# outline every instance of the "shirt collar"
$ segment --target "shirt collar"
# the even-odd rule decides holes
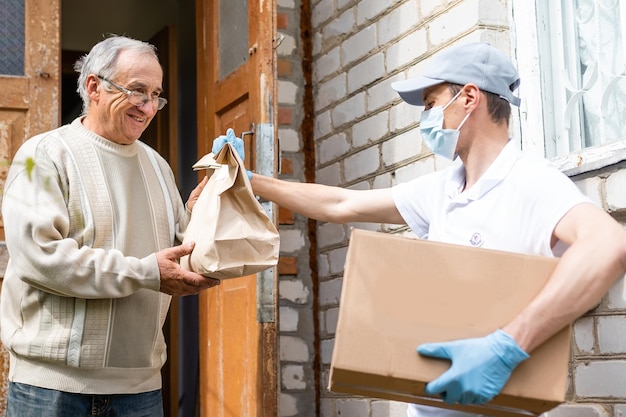
[[[461,164],[456,167],[452,168],[449,174],[449,179],[446,191],[450,198],[462,197],[468,201],[472,201],[480,198],[502,181],[511,170],[516,160],[522,156],[521,152],[516,146],[514,141],[510,140],[508,142],[494,161],[483,174],[476,183],[470,189],[463,191],[466,179],[465,165]]]

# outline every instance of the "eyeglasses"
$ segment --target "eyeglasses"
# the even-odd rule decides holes
[[[130,90],[119,85],[114,83],[108,79],[99,75],[97,75],[98,78],[108,83],[113,86],[121,92],[127,95],[128,101],[133,105],[139,107],[143,106],[150,101],[157,110],[161,110],[167,103],[167,99],[160,97],[151,97],[150,95],[140,92],[136,90]]]

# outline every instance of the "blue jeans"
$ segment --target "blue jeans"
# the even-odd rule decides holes
[[[95,395],[71,393],[47,389],[19,383],[9,382],[7,401],[7,417],[142,417],[163,417],[163,408],[162,395],[160,390],[137,394]]]

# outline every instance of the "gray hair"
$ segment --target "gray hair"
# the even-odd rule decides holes
[[[93,46],[90,52],[79,59],[74,65],[74,70],[79,73],[77,86],[77,90],[83,102],[83,114],[87,113],[90,103],[90,99],[86,89],[86,83],[87,77],[91,74],[97,75],[109,79],[114,79],[118,72],[117,61],[121,52],[126,51],[130,51],[139,55],[149,55],[154,57],[158,61],[155,47],[149,43],[122,36],[113,35],[107,38]]]

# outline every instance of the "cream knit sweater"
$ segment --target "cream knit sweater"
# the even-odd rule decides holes
[[[7,246],[10,258],[2,288],[0,303],[0,326],[2,342],[11,354],[10,377],[12,381],[69,392],[108,394],[145,392],[161,388],[160,370],[166,359],[166,349],[162,329],[171,297],[160,292],[159,272],[155,253],[180,241],[189,219],[169,166],[155,151],[139,141],[131,145],[118,145],[88,131],[77,118],[73,123],[31,138],[17,152],[7,178],[2,204]]]

